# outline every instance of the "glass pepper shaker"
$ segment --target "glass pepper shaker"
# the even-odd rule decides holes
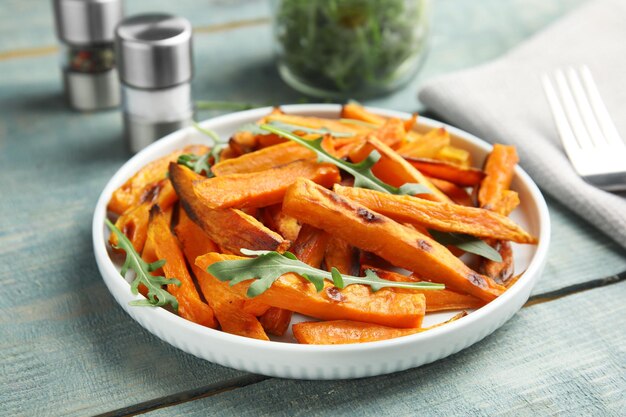
[[[91,111],[115,107],[120,103],[119,81],[115,67],[114,46],[114,37],[115,27],[123,17],[122,0],[53,0],[57,36],[61,42],[61,60],[64,89],[69,105],[78,111]]]
[[[122,89],[125,133],[130,150],[136,152],[167,134],[191,124],[193,116],[190,84],[193,74],[192,51],[192,27],[186,19],[165,14],[147,14],[127,18],[120,23],[116,30],[116,51]]]

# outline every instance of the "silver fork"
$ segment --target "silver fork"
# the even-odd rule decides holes
[[[543,73],[542,79],[543,87],[552,111],[563,146],[576,172],[586,181],[599,188],[610,191],[626,190],[626,144],[620,136],[604,104],[588,67],[584,66],[577,70],[571,67],[564,70],[558,68],[553,75],[558,89],[555,89],[548,75]]]

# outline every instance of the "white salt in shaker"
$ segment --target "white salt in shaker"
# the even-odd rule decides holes
[[[122,91],[125,133],[130,150],[136,152],[158,139],[174,131],[191,124],[193,113],[190,84],[193,74],[192,51],[192,27],[186,19],[165,14],[147,14],[127,18],[120,23],[116,30],[115,45]]]
[[[80,111],[91,111],[119,106],[120,94],[118,78],[115,68],[114,50],[113,48],[115,27],[123,17],[122,0],[53,0],[57,36],[61,42],[61,61],[65,94],[71,107]]]

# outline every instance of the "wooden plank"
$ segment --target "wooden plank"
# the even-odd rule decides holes
[[[624,372],[626,335],[626,283],[621,283],[524,309],[494,334],[476,345],[451,357],[423,367],[393,375],[350,381],[300,381],[271,379],[239,389],[148,413],[149,416],[219,416],[223,415],[254,416],[362,415],[373,416],[421,415],[444,416],[590,415],[605,416],[625,415],[626,405]]]
[[[550,211],[552,229],[551,244],[546,266],[543,275],[537,283],[532,293],[537,294],[555,290],[561,287],[604,277],[626,270],[626,251],[589,223],[583,220],[556,200],[546,196]]]
[[[270,13],[269,8],[266,3],[253,0],[231,0],[227,1],[213,0],[201,2],[194,0],[178,0],[174,2],[167,0],[133,0],[123,2],[126,15],[130,16],[135,14],[160,12],[174,14],[187,18],[194,27],[212,26],[230,22],[268,17]],[[4,16],[0,30],[0,52],[11,50],[27,49],[53,45],[57,45],[52,7],[52,2],[36,1],[5,0],[0,3],[0,16]]]

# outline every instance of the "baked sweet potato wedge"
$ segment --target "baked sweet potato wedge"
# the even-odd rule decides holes
[[[347,241],[332,235],[327,244],[324,257],[324,262],[327,270],[330,271],[334,266],[341,274],[354,275],[359,275],[358,250],[351,245]]]
[[[503,198],[504,191],[509,190],[514,173],[514,169],[519,160],[515,147],[498,144],[495,144],[492,151],[486,161],[484,170],[486,175],[481,183],[478,195],[478,200],[480,207],[487,209],[491,209],[500,204],[499,200]]]
[[[201,290],[205,298],[212,309],[223,331],[233,334],[264,340],[269,340],[261,324],[254,314],[246,308],[247,299],[231,292],[226,283],[220,282],[195,265],[195,258],[206,253],[217,250],[217,246],[213,243],[199,226],[192,222],[185,212],[181,210],[179,222],[175,228],[176,235],[181,243],[184,253],[198,281]],[[266,306],[265,311],[270,307]]]
[[[426,158],[404,157],[408,162],[426,176],[448,181],[463,187],[473,187],[479,185],[485,176],[483,171],[475,168],[463,167],[449,162]]]
[[[282,204],[275,204],[261,209],[261,218],[263,223],[272,230],[278,232],[284,239],[294,242],[297,238],[302,226],[296,219],[285,214],[282,210]]]
[[[412,138],[413,140],[408,141],[398,148],[397,152],[404,157],[433,158],[446,146],[450,144],[450,138],[449,134],[445,128],[438,128],[430,131],[421,136]]]
[[[179,246],[178,240],[172,233],[165,214],[156,205],[151,208],[146,247],[142,256],[147,262],[153,262],[163,258],[166,262],[162,267],[163,273],[167,278],[177,278],[181,283],[180,287],[173,284],[167,285],[167,291],[173,295],[179,301],[178,314],[182,317],[204,326],[216,328],[217,324],[212,308],[201,300],[191,276],[188,271],[184,256]]]
[[[343,320],[320,322],[305,322],[294,324],[292,327],[294,336],[299,343],[304,344],[323,344],[327,345],[360,343],[377,341],[390,339],[414,334],[429,330],[457,320],[467,315],[464,311],[456,315],[447,321],[434,326],[424,328],[402,329],[348,320]]]
[[[290,250],[299,260],[315,268],[319,268],[323,258],[326,243],[329,239],[329,235],[325,232],[304,224],[300,231]],[[291,311],[276,307],[272,307],[264,314],[259,319],[266,331],[272,335],[282,336],[287,329],[292,317],[293,312]]]
[[[214,242],[220,247],[234,253],[238,253],[241,248],[257,250],[284,250],[289,243],[282,238],[279,234],[269,229],[253,217],[246,214],[239,210],[233,209],[214,210],[205,205],[197,199],[193,190],[193,181],[204,178],[187,168],[171,162],[169,168],[170,178],[184,208],[191,220],[198,224],[209,237]]]
[[[448,181],[435,178],[427,177],[430,182],[438,189],[442,192],[453,202],[460,205],[471,207],[475,206],[471,196],[466,189],[459,186],[453,183]]]
[[[264,314],[259,317],[259,321],[266,332],[276,336],[283,336],[288,329],[293,314],[291,311],[276,307],[270,307]]]
[[[338,194],[365,206],[369,209],[382,214],[402,223],[413,223],[440,231],[470,234],[479,237],[509,240],[519,243],[534,244],[537,240],[510,219],[491,211],[473,207],[467,207],[456,204],[434,202],[406,195],[394,195],[361,188],[346,187],[336,184],[333,190]]]
[[[341,180],[338,168],[334,165],[325,163],[318,163],[314,160],[307,159],[295,161],[273,168],[262,171],[247,173],[226,175],[193,181],[193,189],[197,198],[208,207],[212,209],[240,208],[249,207],[263,207],[275,204],[281,203],[287,188],[298,178],[307,178],[326,187],[330,187]]]
[[[479,308],[486,304],[484,301],[467,294],[463,294],[447,289],[434,291],[424,290],[413,290],[395,289],[395,291],[417,291],[424,295],[426,302],[426,313],[445,311],[474,309]],[[380,277],[387,280],[400,282],[405,281],[419,282],[421,280],[414,274],[408,276],[395,272],[378,268],[368,268],[376,273]]]
[[[232,174],[238,174],[262,171],[292,162],[305,159],[315,160],[316,156],[314,152],[294,142],[286,142],[271,147],[263,148],[254,152],[247,153],[235,158],[219,162],[210,169],[217,177]]]
[[[287,214],[341,238],[361,249],[375,253],[395,265],[418,273],[429,280],[444,283],[447,287],[473,295],[485,301],[490,301],[502,293],[505,289],[489,278],[481,275],[471,269],[436,241],[414,229],[402,225],[387,217],[373,211],[364,206],[317,185],[311,181],[299,179],[288,190],[283,203],[283,209]]]
[[[178,197],[171,183],[168,179],[163,179],[151,184],[149,196],[146,194],[143,201],[137,205],[132,206],[117,219],[115,223],[116,227],[124,233],[129,239],[138,253],[141,253],[147,238],[148,231],[149,215],[150,210],[153,205],[157,205],[163,210],[167,210],[178,201]],[[111,233],[109,241],[112,245],[117,245],[117,235]]]
[[[314,129],[321,129],[325,128],[334,132],[358,134],[367,134],[371,129],[363,126],[355,125],[350,125],[342,123],[338,120],[327,119],[323,118],[299,116],[297,115],[276,114],[267,116],[266,121],[269,122],[275,121],[293,125]]]

